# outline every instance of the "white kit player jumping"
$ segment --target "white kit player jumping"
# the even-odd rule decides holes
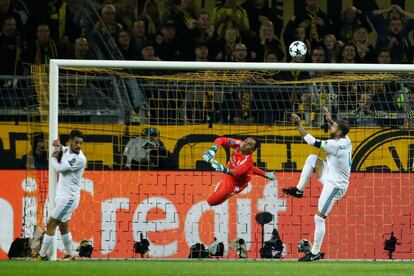
[[[325,220],[332,208],[335,202],[344,196],[349,184],[352,158],[352,144],[347,134],[349,131],[349,124],[345,121],[341,120],[333,121],[330,113],[326,107],[324,107],[326,118],[330,126],[330,133],[331,139],[322,141],[314,138],[312,135],[307,133],[304,129],[297,114],[292,114],[291,119],[306,142],[308,144],[324,150],[327,156],[326,162],[314,154],[308,156],[306,160],[298,183],[296,187],[285,188],[281,191],[288,195],[299,198],[303,197],[303,192],[314,170],[317,174],[319,181],[323,186],[318,203],[318,211],[314,218],[315,223],[314,242],[311,251],[298,260],[301,261],[315,261],[321,258],[320,250],[325,233]]]
[[[52,155],[52,162],[54,170],[59,173],[59,178],[56,190],[55,207],[51,214],[47,223],[47,228],[39,254],[37,259],[44,260],[48,260],[47,252],[52,242],[57,226],[59,227],[63,244],[67,255],[64,258],[64,260],[73,260],[74,256],[72,246],[72,238],[69,229],[69,223],[72,214],[78,206],[80,198],[80,183],[86,164],[86,158],[81,149],[84,138],[83,133],[78,130],[72,130],[69,137],[69,147],[61,146],[59,139],[52,142],[55,149]]]

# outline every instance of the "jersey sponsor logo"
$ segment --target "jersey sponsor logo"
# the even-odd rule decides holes
[[[68,161],[69,165],[72,166],[74,166],[72,165],[76,162],[76,158],[72,158],[72,159]]]

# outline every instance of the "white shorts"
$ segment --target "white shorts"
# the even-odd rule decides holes
[[[328,181],[327,182],[328,173],[327,168],[326,161],[323,161],[322,175],[319,179],[319,181],[323,186],[323,188],[318,201],[318,211],[322,214],[326,216],[329,214],[335,202],[342,198],[345,194],[347,189],[345,188],[340,188],[336,187]]]
[[[52,217],[60,222],[66,222],[70,220],[71,218],[72,213],[76,210],[79,204],[79,198],[69,198],[57,197],[55,200],[55,207],[52,213],[51,212],[51,217]]]

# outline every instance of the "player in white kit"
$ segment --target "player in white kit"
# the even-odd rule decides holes
[[[315,261],[321,258],[320,250],[325,233],[325,220],[332,208],[335,202],[344,196],[349,184],[350,175],[352,160],[352,145],[351,141],[347,135],[349,131],[349,125],[346,121],[340,120],[334,122],[328,109],[324,107],[326,117],[330,126],[330,133],[331,139],[322,141],[315,138],[306,132],[300,122],[300,117],[296,114],[292,114],[291,119],[306,142],[308,144],[324,150],[327,156],[326,162],[314,154],[308,156],[302,171],[299,182],[296,187],[285,188],[281,191],[288,195],[301,198],[306,185],[314,170],[317,173],[319,181],[323,186],[318,203],[318,210],[314,218],[315,223],[314,242],[311,251],[298,260],[301,261]]]
[[[69,147],[62,146],[59,140],[52,141],[55,149],[52,155],[52,159],[53,169],[59,174],[59,178],[56,190],[55,207],[51,214],[47,223],[47,228],[39,254],[37,259],[44,260],[48,260],[47,252],[52,242],[57,226],[59,227],[63,244],[67,255],[63,259],[70,260],[74,259],[71,234],[69,230],[69,223],[72,214],[78,206],[80,198],[80,183],[86,164],[86,158],[81,149],[84,138],[83,133],[78,130],[72,130],[69,137]]]

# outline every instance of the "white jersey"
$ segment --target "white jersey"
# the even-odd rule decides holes
[[[327,160],[326,164],[327,168],[327,174],[325,178],[327,182],[333,185],[338,188],[346,189],[349,184],[350,173],[352,164],[352,145],[351,141],[347,135],[345,138],[341,138],[337,140],[332,139],[326,140],[321,142],[321,148],[326,152],[327,156]]]
[[[86,158],[82,151],[79,152],[79,154],[71,153],[69,147],[62,147],[63,154],[60,164],[56,158],[52,158],[53,169],[54,168],[56,172],[60,173],[56,191],[56,198],[71,198],[80,199],[80,183],[86,164]]]

